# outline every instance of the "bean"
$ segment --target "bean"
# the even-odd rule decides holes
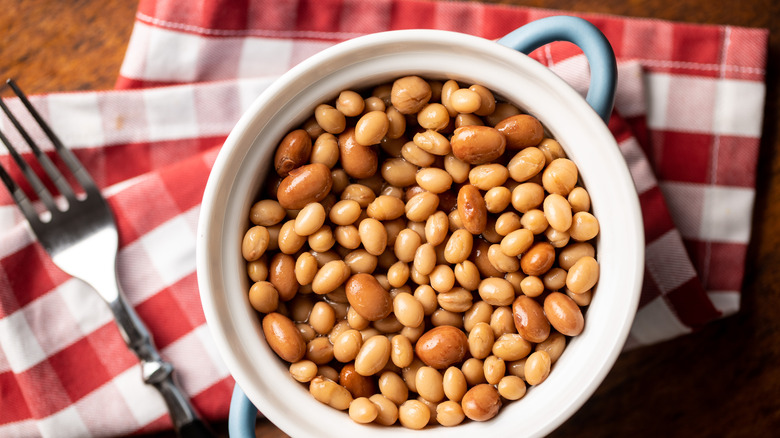
[[[413,265],[414,270],[421,275],[427,276],[435,269],[437,260],[436,257],[436,253],[434,248],[430,243],[426,243],[419,246],[414,254]]]
[[[448,291],[454,287],[455,279],[453,270],[447,265],[442,264],[436,266],[429,276],[430,285],[435,290],[440,293]]]
[[[447,127],[450,121],[448,110],[445,106],[439,103],[430,103],[422,108],[420,112],[417,115],[417,121],[420,126],[425,129],[430,129],[435,131],[439,131]]]
[[[294,297],[298,290],[299,285],[294,274],[295,266],[295,259],[289,255],[280,253],[273,256],[269,266],[269,280],[277,290],[281,301],[288,301]]]
[[[581,307],[584,307],[590,305],[592,298],[592,290],[589,290],[582,293],[576,294],[568,290],[565,290],[566,295],[570,297],[575,303]]]
[[[352,225],[345,226],[339,226],[335,228],[334,235],[337,243],[342,247],[348,249],[355,249],[359,247],[361,243],[361,241],[359,233],[358,228]]]
[[[334,381],[321,376],[318,376],[310,381],[309,391],[315,399],[338,410],[347,410],[353,399],[348,390]]]
[[[372,177],[376,172],[378,167],[378,155],[376,149],[369,145],[363,145],[358,140],[357,132],[355,128],[348,128],[338,136],[338,143],[340,154],[340,160],[343,170],[351,177],[357,179]],[[385,117],[384,112],[379,112],[381,117]]]
[[[364,106],[364,100],[356,91],[346,90],[341,92],[336,100],[336,108],[347,117],[354,117],[359,115],[363,112]]]
[[[362,424],[366,424],[374,421],[378,415],[378,409],[375,404],[370,401],[368,397],[360,397],[355,399],[350,403],[348,412],[351,419],[356,422]]]
[[[377,385],[375,381],[372,377],[362,375],[357,372],[353,363],[348,363],[343,366],[339,374],[338,383],[347,389],[354,398],[367,397],[377,393]]]
[[[537,385],[543,382],[548,377],[551,367],[551,360],[549,354],[545,351],[541,350],[533,353],[526,359],[524,373],[526,382],[530,385]]]
[[[319,365],[325,365],[334,359],[333,351],[333,347],[327,336],[320,336],[314,338],[307,343],[305,358]]]
[[[552,291],[556,291],[562,289],[566,283],[567,273],[568,272],[558,267],[553,268],[544,275],[542,279],[545,288]]]
[[[447,109],[450,117],[454,117],[459,113],[451,106],[451,96],[453,92],[460,89],[459,84],[454,80],[448,80],[442,85],[441,96],[441,102]]]
[[[436,408],[436,421],[443,426],[450,427],[460,424],[465,419],[465,415],[460,404],[451,400],[447,400],[438,404]]]
[[[386,113],[383,111],[369,111],[362,116],[356,123],[355,130],[355,139],[359,145],[368,146],[378,144],[387,133],[390,126],[390,123]]]
[[[530,230],[524,229],[518,229],[511,232],[502,239],[500,246],[501,251],[507,256],[516,257],[527,251],[534,244],[534,235]]]
[[[445,170],[433,167],[424,168],[417,172],[416,179],[417,184],[424,189],[429,192],[438,194],[449,190],[452,183],[452,177]]]
[[[270,238],[268,230],[262,226],[254,226],[245,233],[242,243],[242,254],[245,260],[250,262],[258,260],[266,252]]]
[[[460,362],[465,355],[468,347],[468,343],[466,335],[460,330],[451,326],[440,326],[432,329],[424,333],[417,342],[415,347],[415,351],[418,357],[427,365],[437,369],[444,369],[455,363]]]
[[[329,133],[324,133],[317,137],[312,147],[310,158],[311,163],[321,163],[332,169],[338,161],[339,157],[338,141],[334,135]]]
[[[406,130],[406,121],[405,116],[392,106],[387,108],[385,112],[388,122],[388,129],[385,135],[386,139],[401,139]]]
[[[306,164],[310,157],[312,148],[312,139],[304,129],[297,129],[287,134],[282,140],[276,150],[274,160],[274,166],[278,176],[285,177],[291,170]]]
[[[499,213],[505,210],[511,202],[512,196],[511,191],[506,187],[500,186],[491,188],[485,193],[484,197],[487,211],[491,213]]]
[[[457,203],[459,216],[466,230],[473,234],[481,234],[485,229],[487,222],[487,211],[484,199],[477,188],[469,183],[461,187],[458,193]]]
[[[549,336],[550,330],[550,325],[541,306],[534,300],[526,296],[518,296],[515,300],[512,306],[512,310],[515,326],[519,335],[529,342],[536,343],[542,342]]]
[[[378,388],[382,395],[397,405],[404,403],[408,398],[409,389],[404,381],[397,373],[390,371],[386,371],[381,373],[378,379]],[[416,369],[414,371],[416,374]]]
[[[392,185],[399,187],[405,187],[415,183],[416,174],[418,167],[402,158],[390,158],[383,162],[380,170],[383,178]]]
[[[490,319],[490,325],[494,332],[494,336],[497,338],[504,334],[516,332],[512,309],[508,306],[499,306],[494,309]]]
[[[340,362],[345,363],[349,362],[355,359],[363,343],[362,341],[362,337],[359,331],[354,329],[348,329],[334,338],[333,346],[334,358]]]
[[[459,113],[472,113],[480,109],[481,103],[481,95],[474,91],[466,88],[462,88],[452,92],[450,99],[450,104],[455,111]]]
[[[305,323],[296,323],[296,328],[301,335],[304,342],[307,343],[314,339],[317,335],[313,328],[309,324]]]
[[[558,231],[563,232],[567,231],[572,225],[572,214],[571,207],[568,202],[563,196],[554,193],[548,195],[545,199],[543,205],[543,209],[545,217],[552,228]]]
[[[383,224],[377,220],[372,218],[368,218],[361,221],[358,230],[361,242],[366,250],[371,254],[377,256],[383,253],[387,245],[387,233]]]
[[[544,212],[541,210],[533,208],[535,209],[528,210],[520,219],[520,224],[525,228],[529,229],[532,233],[537,234],[544,233],[547,228],[550,224],[547,222],[547,218],[544,217]]]
[[[375,422],[384,426],[391,426],[398,420],[398,409],[396,405],[386,397],[380,394],[375,394],[368,398],[377,407],[378,413]]]
[[[584,242],[578,242],[572,244],[561,250],[558,259],[559,266],[565,270],[570,270],[573,265],[581,258],[585,256],[595,257],[595,249],[590,243]]]
[[[247,263],[247,271],[248,275],[253,282],[263,281],[267,279],[268,273],[268,265],[266,257],[261,257],[260,259]]]
[[[320,104],[315,109],[314,115],[318,125],[327,132],[334,134],[342,133],[346,126],[346,119],[343,113],[342,113],[332,106],[325,104]]]
[[[376,96],[372,96],[364,99],[364,112],[371,111],[384,111],[387,109],[387,105],[384,100]]]
[[[425,399],[431,402],[439,402],[444,398],[443,379],[442,374],[435,368],[428,366],[423,366],[418,369],[415,375],[415,382],[416,392]]]
[[[455,264],[460,263],[468,259],[473,247],[473,235],[468,231],[464,229],[460,229],[455,231],[448,240],[444,250],[444,255],[445,259],[448,263]]]
[[[485,302],[483,301],[478,301],[473,304],[471,308],[465,312],[463,318],[465,331],[470,332],[479,322],[489,323],[493,312],[493,307]]]
[[[513,206],[518,212],[525,213],[541,205],[545,198],[544,188],[538,184],[531,182],[527,182],[518,185],[513,191],[511,202]]]
[[[560,144],[555,140],[551,138],[545,138],[536,146],[541,150],[545,156],[546,163],[548,165],[554,160],[558,158],[565,158],[566,154]]]
[[[310,137],[315,138],[325,132],[318,124],[315,117],[312,116],[304,122],[303,129],[306,130]]]
[[[404,159],[413,164],[420,167],[426,167],[430,166],[434,163],[436,156],[428,152],[416,145],[412,140],[404,144],[401,150],[401,154]]]
[[[498,123],[495,128],[507,138],[507,146],[511,149],[517,150],[538,145],[543,138],[544,132],[542,125],[535,117],[525,114],[519,114],[507,118]]]
[[[320,229],[323,225],[326,218],[325,208],[319,203],[316,202],[305,205],[295,218],[294,232],[300,236],[308,236]]]
[[[423,306],[424,312],[426,316],[432,314],[436,309],[438,305],[436,292],[430,285],[426,284],[420,286],[416,288],[413,295]]]
[[[558,248],[563,248],[567,246],[571,238],[569,231],[559,231],[549,226],[544,233],[547,240],[553,247]]]
[[[483,361],[472,357],[466,360],[461,366],[461,370],[466,380],[468,386],[472,387],[485,382]]]
[[[504,376],[505,375],[506,367],[504,360],[496,356],[491,356],[484,359],[483,366],[484,372],[487,383],[493,385],[497,385]]]
[[[263,332],[270,347],[279,357],[288,362],[292,363],[297,362],[302,359],[305,353],[305,343],[302,336],[293,322],[289,318],[279,313],[273,312],[266,315],[262,321]]]
[[[392,310],[392,300],[389,293],[380,285],[376,278],[368,274],[355,274],[348,279],[346,285],[346,290],[347,298],[352,308],[364,318],[370,321],[376,321],[384,318],[388,316]]]
[[[495,127],[499,122],[511,116],[515,115],[520,114],[520,110],[515,106],[509,103],[502,102],[498,102],[495,104],[495,108],[493,112],[485,117],[488,124]]]
[[[444,165],[445,170],[451,175],[454,182],[459,184],[465,182],[468,178],[470,167],[469,163],[461,160],[453,154],[450,153],[445,156]]]
[[[482,280],[479,285],[478,291],[482,300],[493,306],[507,306],[513,303],[514,297],[514,289],[508,281],[502,278],[496,277],[490,277]]]
[[[249,301],[253,308],[259,312],[264,313],[269,313],[274,311],[277,309],[279,301],[279,295],[275,287],[270,282],[264,281],[255,282],[250,288],[249,293]]]
[[[573,212],[586,212],[590,210],[590,197],[587,191],[582,187],[574,187],[569,193],[567,199],[572,208]]]
[[[337,194],[341,194],[344,190],[349,184],[349,177],[346,172],[342,169],[338,168],[331,171],[332,187],[332,193]]]
[[[418,247],[422,244],[422,240],[418,234],[412,230],[408,229],[403,229],[398,235],[395,242],[394,248],[396,256],[400,261],[407,263],[413,261]]]
[[[505,212],[499,216],[496,220],[495,229],[498,234],[503,236],[507,236],[511,232],[521,228],[521,218],[516,213],[512,212]]]
[[[552,266],[555,260],[555,250],[553,246],[546,242],[537,242],[530,247],[522,256],[520,260],[520,267],[526,275],[531,275],[538,276],[547,272]]]
[[[545,158],[543,153],[536,147],[527,147],[519,152],[511,159],[507,165],[510,177],[518,182],[523,182],[532,178],[545,168]]]
[[[485,125],[481,118],[475,114],[465,113],[459,113],[455,118],[455,127],[456,129],[462,126],[483,126]]]
[[[484,239],[479,238],[474,240],[474,243],[471,256],[469,260],[473,262],[477,267],[482,277],[499,277],[503,276],[503,273],[499,271],[489,262],[488,257],[489,244]]]
[[[535,349],[536,351],[543,350],[547,352],[551,359],[551,363],[555,363],[561,356],[566,346],[566,337],[562,333],[556,332],[551,332],[550,336],[544,341],[536,345]]]
[[[476,290],[481,280],[478,268],[475,264],[468,260],[463,260],[465,261],[456,264],[454,269],[453,269],[456,281],[463,287],[469,290]]]
[[[289,370],[292,377],[297,381],[303,383],[309,382],[317,375],[318,369],[317,365],[313,362],[308,360],[300,360],[290,365]]]
[[[507,273],[504,277],[513,287],[517,296],[522,293],[520,285],[522,281],[526,276],[521,272],[513,272]]]
[[[571,227],[569,231],[571,238],[577,241],[586,241],[595,238],[599,231],[599,222],[591,213],[582,211],[574,214],[573,217]]]
[[[405,207],[406,217],[410,220],[416,222],[423,222],[435,212],[439,202],[439,197],[432,193],[425,191],[415,195],[407,202]]]
[[[599,276],[599,263],[591,256],[583,256],[569,269],[566,280],[566,286],[572,293],[583,293],[591,289],[598,282]]]
[[[509,177],[509,173],[506,167],[500,164],[482,164],[472,168],[469,172],[469,183],[479,189],[487,191],[492,188],[503,185]]]
[[[462,329],[463,324],[462,319],[462,314],[455,312],[448,311],[442,308],[438,308],[438,309],[434,311],[430,318],[431,325],[435,327],[448,326],[458,329]]]
[[[393,310],[400,323],[408,327],[418,327],[423,321],[424,315],[424,310],[422,304],[413,297],[410,293],[402,292],[395,296],[393,303]]]
[[[509,256],[503,253],[499,244],[492,244],[488,250],[488,260],[498,271],[506,273],[507,272],[514,272],[518,270],[520,265],[520,260],[514,256]]]
[[[473,299],[471,292],[461,287],[454,287],[449,290],[438,294],[437,299],[438,303],[441,308],[450,312],[461,313],[471,308]]]
[[[405,336],[399,334],[392,337],[391,342],[391,359],[392,363],[401,368],[409,366],[414,358],[414,350],[411,341]]]
[[[281,181],[277,191],[277,198],[280,205],[284,208],[290,210],[297,210],[312,202],[318,202],[325,198],[331,190],[333,183],[329,168],[323,164],[319,163],[314,163],[301,166],[290,171],[288,175]]]
[[[487,116],[491,114],[495,111],[496,103],[495,99],[491,91],[484,86],[475,84],[470,86],[469,90],[476,92],[480,97],[480,107],[473,112],[479,116]]]
[[[413,141],[415,145],[424,151],[436,156],[443,156],[449,154],[452,150],[451,140],[447,139],[444,135],[439,132],[429,129],[422,132],[416,133],[413,137]]]
[[[427,218],[425,224],[425,241],[434,246],[437,246],[446,239],[448,228],[448,219],[447,214],[441,211],[437,211]]]
[[[320,301],[315,303],[311,311],[309,319],[309,323],[316,332],[320,334],[327,334],[333,327],[335,323],[335,314],[334,309],[326,302]]]
[[[421,429],[427,425],[430,419],[430,410],[425,404],[417,400],[408,400],[399,406],[399,418],[401,425],[407,428],[415,430]]]
[[[395,263],[388,269],[387,274],[388,281],[392,287],[399,287],[404,286],[407,282],[409,278],[410,274],[410,270],[408,265],[403,262],[399,261]]]
[[[326,379],[332,380],[333,382],[337,382],[339,378],[339,372],[334,368],[330,366],[324,365],[326,366],[318,366],[318,375]]]
[[[316,252],[327,252],[335,245],[336,241],[330,226],[325,225],[309,236],[307,240],[310,248]]]
[[[405,205],[403,201],[397,197],[385,195],[380,195],[369,204],[366,211],[369,217],[382,221],[387,221],[396,219],[405,214]]]
[[[504,333],[498,337],[492,346],[492,354],[508,362],[519,360],[527,356],[532,351],[532,344],[517,333]]]
[[[312,283],[312,291],[320,295],[326,294],[335,290],[347,280],[351,274],[350,269],[343,260],[331,260],[321,267],[315,276]]]
[[[547,192],[567,196],[571,190],[575,187],[578,179],[578,170],[576,165],[570,160],[566,158],[558,158],[550,162],[545,169],[542,175],[542,184]]]
[[[383,335],[374,335],[364,342],[355,360],[355,370],[360,374],[364,376],[370,376],[376,374],[384,368],[390,358],[391,345],[387,337]]]
[[[463,126],[456,129],[451,137],[450,142],[453,154],[459,159],[470,164],[483,164],[497,159],[503,154],[506,146],[506,139],[499,131],[491,127],[485,126]]]
[[[479,359],[484,359],[490,355],[495,339],[491,326],[485,322],[477,322],[468,334],[468,341],[469,351],[472,357]]]
[[[466,392],[461,402],[464,414],[473,421],[486,421],[496,416],[501,406],[501,400],[497,390],[493,385],[483,383],[473,387]]]
[[[526,392],[526,385],[522,378],[512,375],[507,375],[500,380],[497,386],[497,390],[502,397],[508,400],[518,400],[524,396]]]
[[[390,96],[390,100],[392,104],[397,110],[403,114],[413,114],[419,112],[429,101],[432,93],[430,85],[423,79],[417,76],[407,76],[395,80],[393,83]]]
[[[281,207],[277,201],[268,199],[255,202],[250,210],[250,220],[253,224],[268,227],[275,225],[283,220],[286,215],[286,211]]]

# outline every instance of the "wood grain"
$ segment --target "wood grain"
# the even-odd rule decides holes
[[[761,147],[753,233],[748,254],[742,308],[738,314],[709,325],[699,332],[623,354],[596,393],[577,413],[550,436],[604,437],[609,436],[654,437],[660,436],[685,437],[713,436],[724,437],[769,436],[780,423],[780,322],[777,316],[780,303],[780,144],[778,136],[780,94],[778,90],[780,50],[780,3],[772,0],[743,0],[737,4],[707,0],[510,0],[497,2],[570,11],[602,13],[693,22],[769,28],[771,33],[767,86],[767,101]],[[3,48],[0,66],[2,74],[16,78],[29,93],[82,90],[109,89],[114,85],[130,35],[137,1],[121,0],[13,0],[0,9],[0,42]],[[266,421],[258,421],[257,436],[273,438],[287,436]],[[226,424],[215,424],[220,436],[227,436]],[[173,436],[170,432],[153,435],[160,438]]]

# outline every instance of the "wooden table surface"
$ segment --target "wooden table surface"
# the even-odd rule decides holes
[[[767,86],[767,102],[761,147],[753,233],[749,249],[742,307],[739,313],[709,325],[697,333],[623,354],[596,393],[575,415],[555,432],[552,436],[629,436],[633,437],[682,436],[755,437],[770,436],[780,424],[780,250],[780,139],[778,135],[780,92],[778,81],[780,77],[780,3],[773,0],[716,1],[708,0],[534,0],[530,1],[511,0],[502,2],[570,11],[594,12],[692,22],[770,28],[771,34]],[[0,75],[19,78],[28,94],[78,90],[111,89],[114,85],[131,31],[138,0],[9,0],[0,9]],[[260,421],[257,428],[258,437],[281,437],[285,435],[268,422]],[[220,436],[227,436],[225,424],[215,424]],[[157,438],[170,437],[172,433],[162,433]]]

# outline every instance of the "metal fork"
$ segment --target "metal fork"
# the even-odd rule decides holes
[[[5,82],[14,92],[52,143],[57,153],[70,170],[84,192],[77,194],[51,160],[40,148],[0,98],[0,107],[25,141],[67,204],[59,203],[3,133],[0,130],[0,139],[6,146],[13,159],[45,208],[43,215],[38,213],[33,203],[0,164],[0,177],[26,218],[34,234],[57,266],[70,275],[84,281],[94,288],[109,306],[123,339],[140,360],[144,382],[155,387],[163,397],[177,433],[183,437],[209,437],[213,435],[207,426],[202,422],[182,391],[175,382],[172,365],[162,359],[152,340],[150,333],[124,296],[116,274],[116,260],[118,245],[118,233],[112,212],[91,177],[71,151],[64,146],[12,79]]]

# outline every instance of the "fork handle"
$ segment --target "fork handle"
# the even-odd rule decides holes
[[[154,386],[161,394],[167,406],[174,427],[178,435],[184,438],[214,437],[214,435],[200,419],[198,415],[177,383],[173,371],[173,366],[162,359],[147,328],[124,297],[118,284],[113,299],[107,302],[115,318],[116,323],[123,338],[129,347],[137,356],[141,362],[142,376],[145,383]]]

